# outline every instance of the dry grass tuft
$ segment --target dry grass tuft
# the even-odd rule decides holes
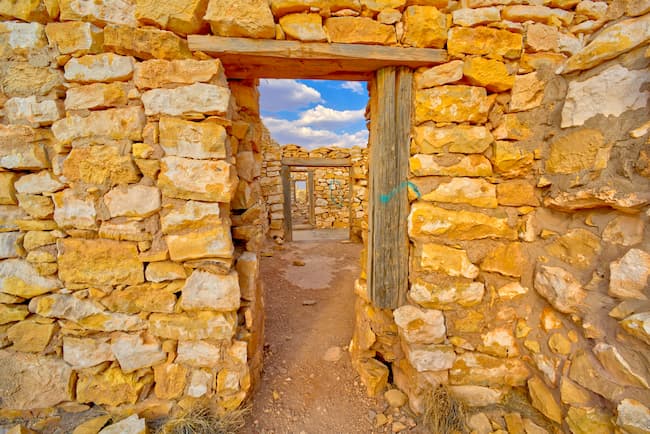
[[[452,396],[445,385],[440,384],[434,389],[425,395],[423,419],[424,425],[429,429],[431,433],[442,434],[447,434],[462,433],[466,432],[465,423],[465,409],[463,404]]]
[[[157,431],[157,434],[236,434],[245,424],[245,417],[250,412],[250,407],[243,407],[227,412],[217,412],[208,406],[196,406],[175,417],[171,418],[165,421]]]

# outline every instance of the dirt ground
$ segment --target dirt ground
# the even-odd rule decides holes
[[[266,337],[264,371],[260,387],[254,397],[252,414],[243,433],[303,433],[307,434],[332,433],[372,433],[375,415],[384,409],[380,401],[366,397],[365,389],[352,366],[347,348],[351,338],[354,321],[354,281],[359,275],[360,244],[336,241],[310,242],[302,241],[274,247],[270,245],[265,249],[273,255],[262,259],[262,278],[265,286],[266,308]]]

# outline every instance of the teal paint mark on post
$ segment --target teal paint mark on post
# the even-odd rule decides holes
[[[416,194],[417,198],[421,198],[421,194],[419,190],[416,185],[409,181],[405,181],[393,189],[390,193],[380,195],[380,199],[381,203],[388,203],[395,195],[400,190],[404,188],[411,188]]]

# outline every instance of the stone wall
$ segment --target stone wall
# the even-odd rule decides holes
[[[363,275],[357,283],[357,322],[350,353],[370,393],[383,389],[391,370],[394,383],[408,394],[414,411],[422,411],[424,394],[440,382],[471,408],[470,427],[479,433],[499,428],[513,432],[648,432],[649,426],[650,307],[648,303],[650,168],[648,105],[650,4],[643,0],[471,0],[457,1],[285,0],[198,0],[189,2],[38,0],[0,1],[0,104],[3,112],[0,128],[0,343],[0,408],[22,410],[65,406],[72,401],[101,404],[112,411],[166,414],[175,403],[211,395],[225,409],[242,402],[261,364],[263,302],[258,276],[259,250],[270,211],[269,234],[281,236],[281,190],[274,177],[283,154],[271,149],[260,120],[256,82],[226,81],[219,62],[189,51],[184,35],[209,32],[224,36],[446,48],[449,62],[416,72],[410,167],[411,207],[408,225],[411,247],[408,303],[394,311],[376,309],[368,302]],[[354,167],[359,203],[366,201],[365,180]],[[263,148],[265,178],[260,180]]]

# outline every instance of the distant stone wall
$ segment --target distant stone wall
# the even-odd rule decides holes
[[[643,0],[582,1],[560,0],[373,1],[369,0],[198,0],[189,2],[0,0],[0,270],[0,407],[16,417],[72,402],[95,403],[119,413],[166,414],[177,404],[207,396],[229,409],[246,397],[262,363],[263,303],[258,275],[259,249],[265,233],[282,238],[281,150],[274,148],[260,121],[256,82],[225,80],[220,62],[189,51],[185,35],[210,32],[222,36],[370,44],[447,49],[449,62],[415,73],[409,188],[410,285],[407,304],[393,311],[376,309],[368,300],[364,273],[357,283],[357,321],[350,353],[370,394],[381,391],[389,377],[409,395],[409,406],[422,412],[424,395],[441,383],[471,408],[470,427],[479,433],[499,428],[513,432],[648,432],[650,414],[650,305],[650,236],[647,230],[650,200],[649,81],[650,4]],[[364,236],[367,193],[365,151],[352,151],[355,199],[354,232]]]

